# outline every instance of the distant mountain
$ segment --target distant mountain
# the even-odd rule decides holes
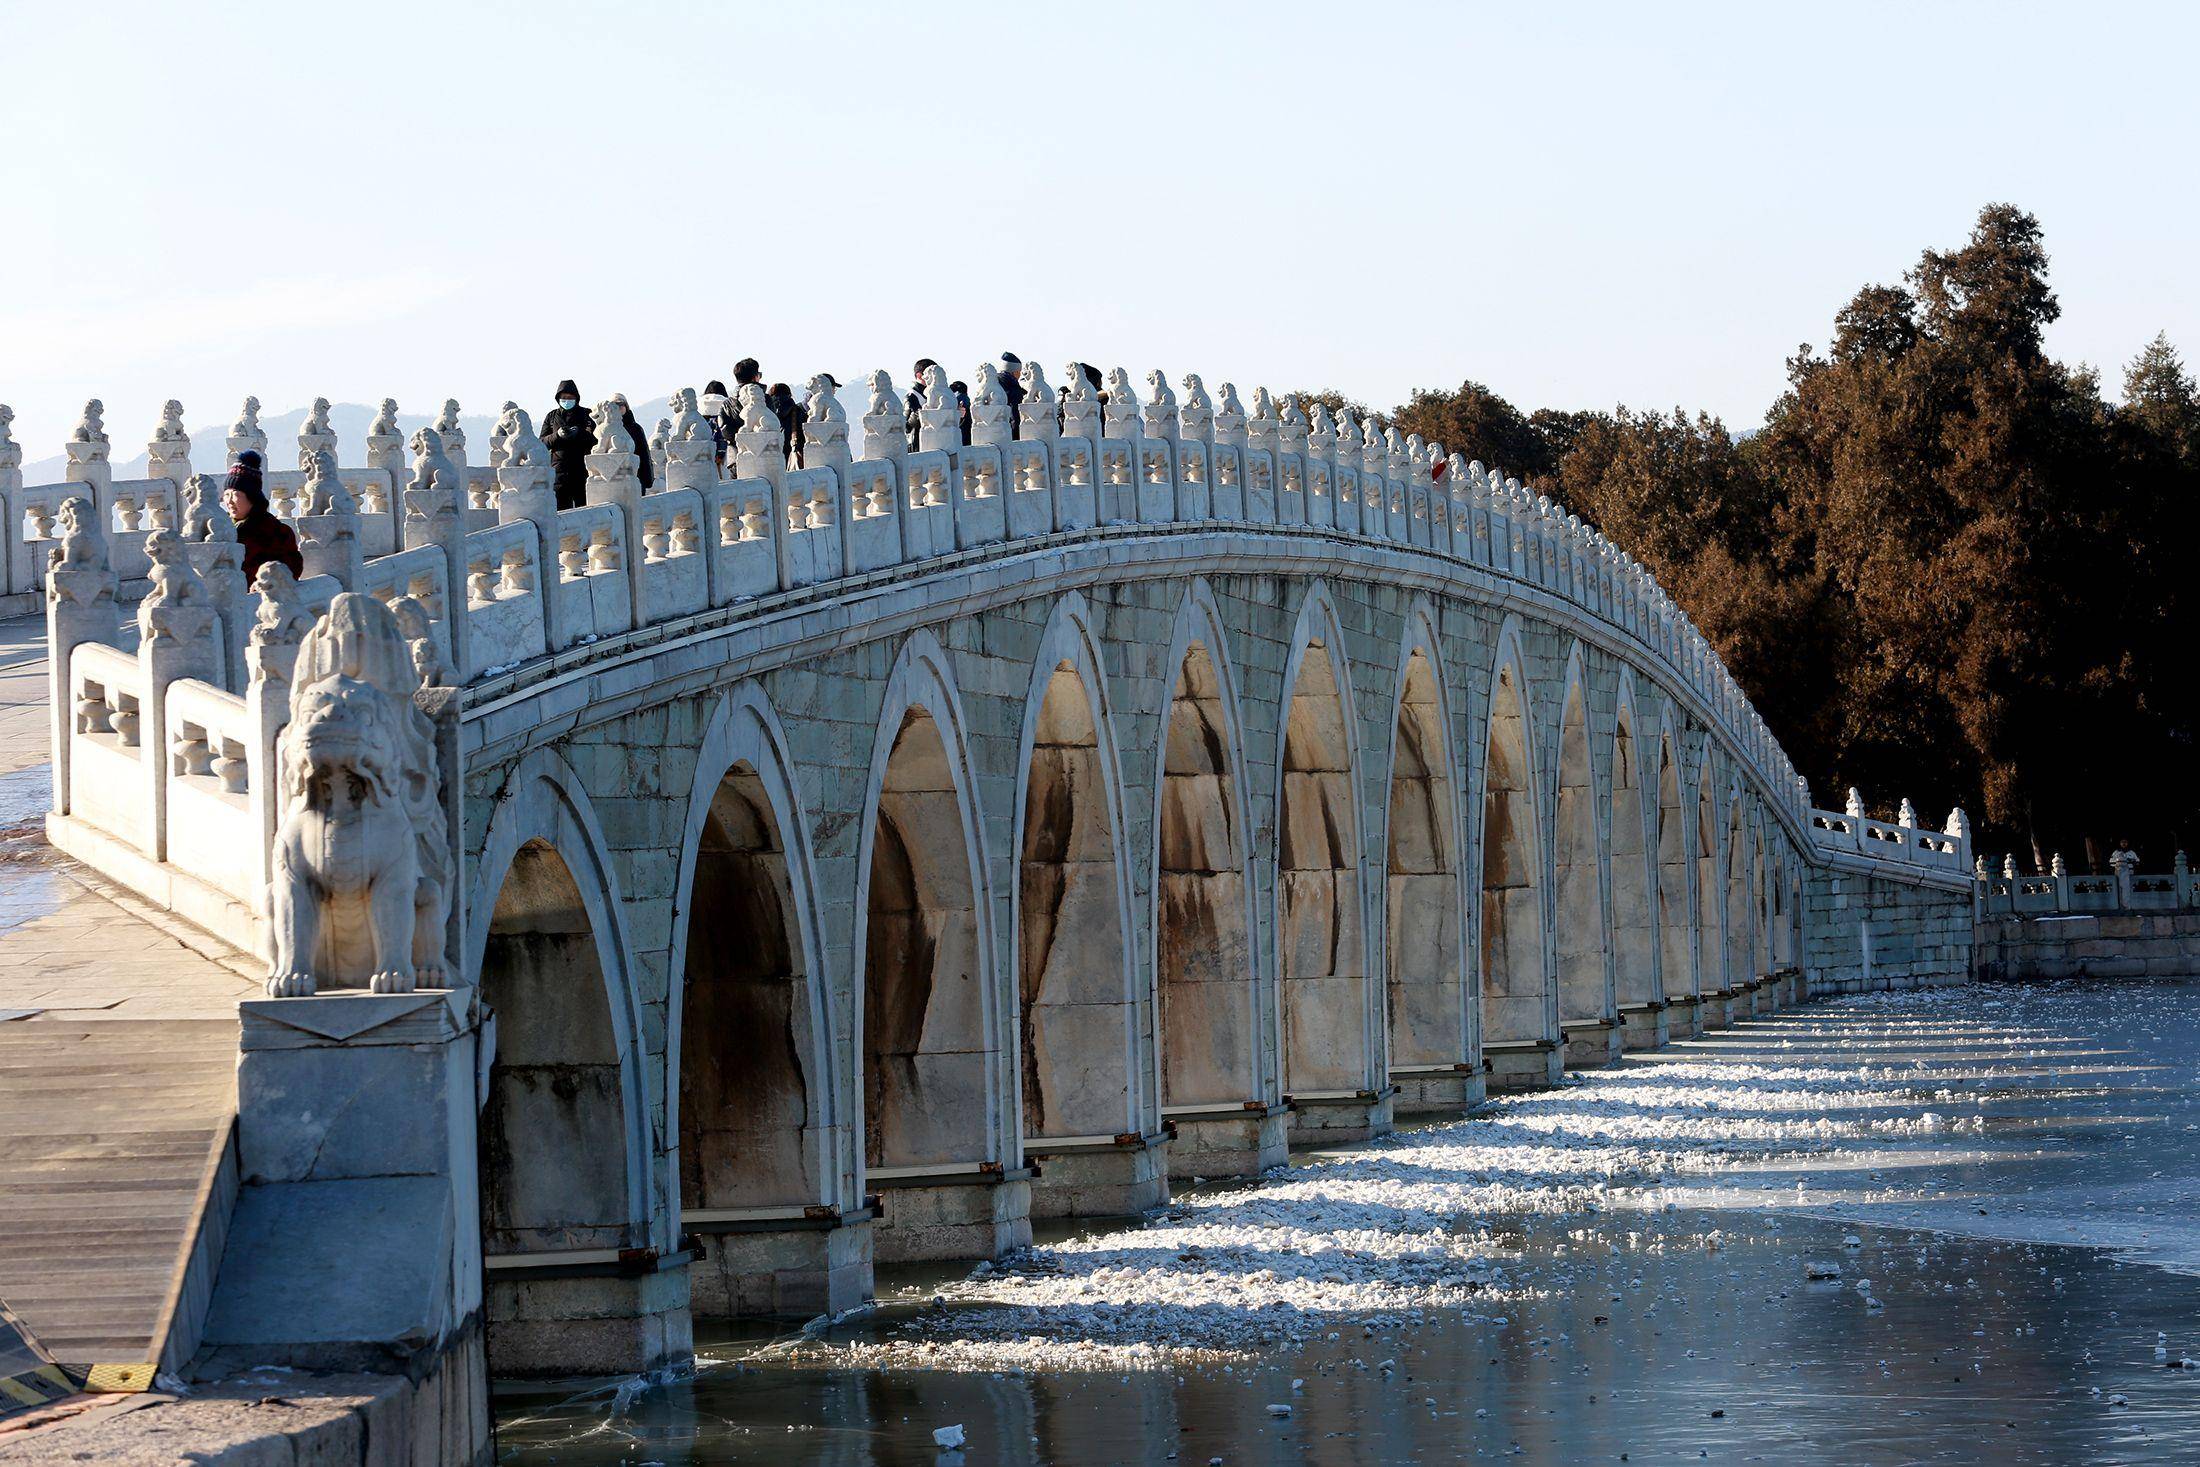
[[[365,463],[365,438],[379,407],[342,402],[331,406],[330,423],[337,435],[339,464],[347,468]],[[269,467],[280,470],[296,468],[296,436],[309,411],[303,407],[272,415],[263,412],[259,422],[268,438]],[[190,428],[191,462],[196,472],[219,473],[227,469],[227,438],[230,422]],[[466,435],[469,462],[484,463],[495,418],[489,415],[461,413],[459,422]],[[62,482],[68,462],[64,454],[23,465],[23,479],[27,486]],[[635,416],[647,435],[653,433],[659,418],[670,417],[669,394],[634,405]],[[143,478],[149,463],[143,450],[128,459],[116,457],[111,460],[115,479]],[[432,423],[434,414],[399,413],[397,423],[408,441],[415,430]],[[109,420],[108,433],[117,456],[130,440]],[[527,406],[539,429],[542,411],[531,404]]]

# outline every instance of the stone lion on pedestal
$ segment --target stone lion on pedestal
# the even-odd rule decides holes
[[[445,984],[443,953],[449,877],[448,830],[440,796],[432,724],[411,700],[418,685],[412,653],[393,613],[369,594],[342,593],[300,645],[290,692],[290,719],[276,744],[282,809],[269,892],[271,997],[307,996],[323,988],[364,986],[377,993],[402,993]]]

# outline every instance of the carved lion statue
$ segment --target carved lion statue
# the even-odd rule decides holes
[[[506,409],[498,425],[503,433],[507,467],[548,464],[548,450],[534,429],[530,416],[525,409],[513,405]]]
[[[1147,381],[1152,395],[1148,402],[1150,406],[1163,409],[1176,408],[1177,399],[1161,369],[1157,368],[1147,373]]]
[[[58,546],[51,552],[51,563],[57,567],[84,567],[104,571],[110,566],[105,534],[92,500],[83,496],[71,496],[63,501],[59,510]]]
[[[883,369],[872,372],[868,380],[869,398],[867,413],[871,415],[900,414],[903,410],[903,404],[896,392],[889,372]]]
[[[923,376],[924,404],[927,410],[941,410],[958,406],[957,399],[951,390],[943,368],[935,364],[926,368]]]
[[[838,400],[835,382],[828,374],[819,374],[810,378],[806,386],[808,397],[807,421],[814,423],[846,423],[845,410]]]
[[[402,993],[444,983],[443,949],[449,857],[432,728],[410,699],[417,685],[412,653],[393,613],[370,595],[342,592],[300,646],[290,694],[290,719],[277,741],[281,817],[269,887],[271,997],[306,996],[323,987],[367,987],[376,993]]]
[[[384,398],[381,403],[376,416],[368,430],[370,436],[395,436],[400,431],[397,424],[398,404],[394,398]]]
[[[72,434],[72,441],[88,443],[99,442],[105,439],[103,416],[105,406],[99,398],[86,401],[80,422]]]

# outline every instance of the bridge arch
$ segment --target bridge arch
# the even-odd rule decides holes
[[[1609,783],[1611,790],[1609,829],[1611,945],[1616,1003],[1624,1010],[1661,1004],[1663,996],[1658,967],[1659,930],[1656,899],[1658,852],[1650,837],[1637,736],[1638,720],[1632,674],[1623,671],[1615,708]]]
[[[1082,595],[1070,591],[1055,604],[1035,659],[1019,743],[1010,918],[1017,967],[1022,1118],[1026,1141],[1040,1138],[1145,1133],[1153,1128],[1152,1008],[1138,981],[1115,718],[1089,609]]]
[[[494,1013],[494,1052],[480,1119],[480,1193],[486,1255],[668,1245],[671,1237],[652,1207],[653,1145],[638,1036],[642,1026],[619,885],[584,785],[564,759],[547,749],[532,752],[514,769],[498,797],[469,895],[466,970],[480,975],[481,997]],[[489,1304],[491,1339],[514,1302],[491,1290]]]
[[[1461,790],[1448,692],[1450,684],[1433,613],[1425,601],[1417,600],[1409,611],[1395,672],[1386,814],[1386,1009],[1390,1068],[1403,1086],[1415,1073],[1467,1064],[1475,1046],[1466,957],[1466,906],[1461,849]]]
[[[1564,676],[1558,750],[1554,771],[1552,906],[1561,1022],[1577,1026],[1611,1025],[1614,1016],[1609,916],[1604,896],[1603,853],[1589,726],[1588,684],[1579,642],[1570,651]],[[1581,1041],[1568,1045],[1573,1059],[1599,1064],[1609,1057],[1608,1030],[1592,1030]]]
[[[1525,665],[1518,621],[1508,616],[1498,635],[1488,697],[1477,846],[1482,862],[1480,929],[1482,1040],[1494,1083],[1522,1076],[1552,1078],[1555,1067],[1544,1057],[1555,1053],[1558,1037],[1557,993],[1547,944],[1544,905],[1545,864]]]
[[[834,1054],[830,1005],[826,1000],[814,858],[783,729],[761,685],[751,680],[720,697],[710,713],[698,750],[679,851],[668,960],[666,1136],[675,1156],[675,1200],[683,1219],[690,1213],[784,1205],[846,1204],[853,1169],[843,1117],[847,1103]],[[699,1287],[697,1312],[710,1305]]]
[[[1004,1076],[1003,1003],[997,984],[991,885],[964,715],[950,660],[935,635],[922,629],[909,633],[885,685],[861,815],[851,971],[862,987],[853,1048],[862,1069],[863,1160],[866,1174],[916,1167],[1010,1161],[1015,1138],[1007,1115],[1013,1077]]]
[[[1179,605],[1165,668],[1171,690],[1162,715],[1155,765],[1153,908],[1161,1103],[1177,1109],[1270,1100],[1280,1091],[1267,1022],[1275,1001],[1273,988],[1264,991],[1254,937],[1257,925],[1243,731],[1237,679],[1218,602],[1206,580],[1195,580]]]
[[[1339,1097],[1373,1089],[1381,1053],[1381,1013],[1371,981],[1362,874],[1358,728],[1346,642],[1334,599],[1324,583],[1314,581],[1301,606],[1283,672],[1277,737],[1276,836],[1276,950],[1282,1017],[1283,1089],[1297,1098]]]

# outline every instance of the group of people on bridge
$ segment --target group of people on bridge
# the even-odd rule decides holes
[[[798,399],[785,381],[764,385],[759,363],[752,356],[735,363],[733,392],[719,378],[708,381],[697,406],[711,426],[716,463],[723,470],[731,444],[742,423],[738,392],[748,385],[763,386],[765,403],[779,421],[789,467],[802,467],[807,398]],[[593,413],[586,408],[573,378],[558,383],[554,408],[544,417],[541,435],[553,458],[558,508],[576,508],[585,502],[586,455],[599,449]],[[1026,398],[1020,355],[1003,350],[993,371],[1008,403],[1011,432],[1019,431]],[[636,456],[639,483],[646,491],[655,484],[651,440],[634,416],[623,392],[613,397],[622,410],[624,428]],[[925,356],[913,364],[915,384],[905,396],[906,425],[911,452],[919,447],[919,412],[925,405],[925,371],[938,363]],[[948,384],[958,404],[962,443],[971,442],[971,401],[968,383],[957,378]],[[1103,406],[1108,402],[1100,369],[1086,362],[1075,364]],[[1059,426],[1071,388],[1058,387],[1054,409]],[[840,380],[828,372],[822,379],[836,391]]]

